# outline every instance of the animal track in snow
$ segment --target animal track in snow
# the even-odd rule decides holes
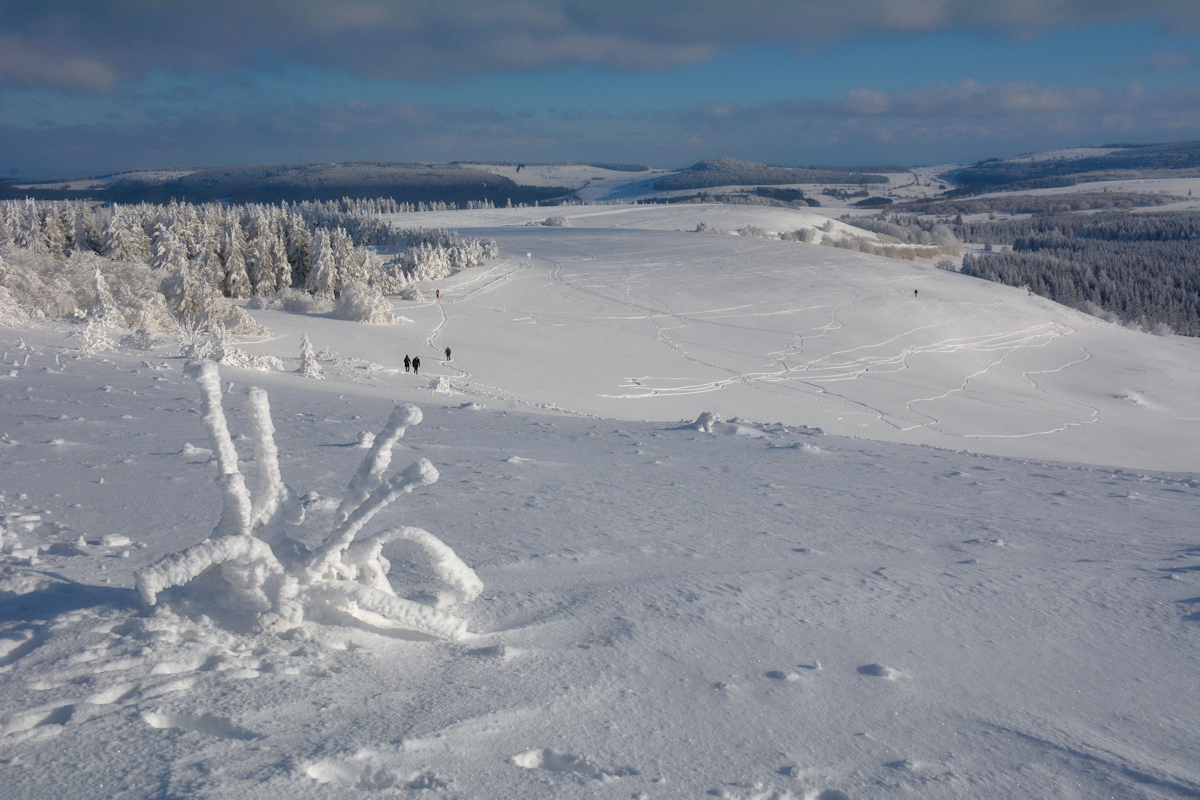
[[[874,663],[872,664],[864,665],[857,668],[858,673],[864,675],[878,677],[882,677],[889,680],[895,680],[899,678],[901,673],[894,668],[882,664]]]
[[[60,706],[44,707],[13,715],[3,721],[0,725],[0,737],[6,737],[15,734],[24,733],[48,726],[57,726],[48,730],[55,734],[71,719],[75,712],[75,704],[68,704]]]
[[[238,726],[229,719],[210,714],[196,715],[180,712],[155,711],[143,714],[143,719],[152,727],[159,729],[176,728],[225,739],[250,740],[260,738],[259,735]]]
[[[323,784],[334,784],[362,790],[386,790],[391,789],[424,790],[445,788],[450,782],[431,771],[416,772],[405,777],[395,770],[374,764],[372,754],[364,753],[346,760],[324,759],[305,766],[305,775]]]
[[[775,670],[765,672],[765,676],[772,679],[790,682],[795,682],[801,680],[805,677],[804,673],[791,670],[787,671]],[[811,664],[803,664],[797,665],[797,669],[813,672],[821,671],[821,665],[819,661],[815,661]]]
[[[617,767],[601,768],[582,756],[559,753],[549,748],[541,748],[527,751],[512,757],[511,762],[517,766],[527,769],[538,769],[558,773],[567,773],[604,782],[622,777],[637,775],[638,771],[630,767]]]

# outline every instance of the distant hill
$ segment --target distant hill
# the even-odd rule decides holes
[[[896,166],[868,167],[831,167],[815,166],[793,167],[763,164],[729,158],[715,158],[701,161],[686,169],[665,177],[655,183],[653,187],[656,191],[672,191],[736,185],[773,185],[815,183],[865,184],[888,183],[888,178],[878,172],[906,172],[907,168]]]
[[[547,162],[525,161],[521,162],[511,161],[460,161],[449,162],[457,165],[474,166],[481,165],[485,166],[534,167],[584,166],[613,171],[630,172],[643,172],[651,170],[649,166],[638,164],[603,162],[575,162],[555,161]]]
[[[1022,190],[1068,186],[1090,181],[1128,179],[1136,177],[1165,177],[1182,173],[1200,174],[1200,140],[1161,144],[1139,145],[1106,145],[1104,154],[1040,159],[987,159],[953,173],[951,178],[967,191],[977,191],[983,188],[1000,188],[1008,190]]]
[[[0,185],[0,199],[19,199],[27,196],[45,200],[66,199],[86,199],[122,203],[183,201],[197,203],[220,201],[242,203],[372,198],[391,198],[402,203],[439,202],[458,204],[485,201],[498,205],[555,201],[573,195],[568,188],[520,185],[505,177],[461,165],[390,162],[347,162],[335,164],[285,164],[209,167],[167,179],[138,175],[123,177],[85,189],[69,189],[54,185],[17,188],[12,185]]]

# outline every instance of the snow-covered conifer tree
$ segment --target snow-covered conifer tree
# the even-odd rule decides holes
[[[262,282],[263,293],[271,293],[291,287],[292,269],[287,257],[286,249],[283,241],[278,234],[273,233],[266,238],[267,249],[261,265],[261,271],[260,278]]]
[[[181,258],[176,260],[174,268],[169,275],[162,280],[159,290],[166,300],[169,307],[174,314],[189,319],[199,319],[203,314],[210,301],[211,295],[210,287],[201,277],[189,262]]]
[[[304,377],[308,378],[319,379],[323,378],[321,368],[318,362],[313,348],[306,334],[302,336],[301,349],[301,364],[297,372]]]
[[[292,276],[289,285],[299,288],[306,286],[310,260],[310,253],[313,245],[312,236],[303,218],[298,214],[287,214],[284,221],[284,231],[288,262],[291,266]]]
[[[161,221],[155,224],[153,240],[151,244],[149,265],[152,269],[161,270],[168,270],[175,269],[180,262],[186,262],[188,258],[186,248],[176,235],[169,222]]]
[[[88,310],[88,318],[98,322],[119,327],[125,327],[126,322],[97,263],[94,270],[93,283],[93,291]]]
[[[332,251],[330,245],[329,237],[324,230],[318,230],[314,238],[313,249],[311,254],[309,271],[304,285],[307,292],[318,297],[329,299],[334,298],[337,276]]]
[[[56,202],[43,210],[41,239],[44,243],[47,253],[56,258],[65,258],[70,249],[68,231],[64,225],[60,215],[60,211]]]
[[[116,261],[144,261],[149,254],[150,240],[146,236],[139,221],[128,208],[114,205],[103,234],[101,251],[104,256]]]
[[[232,226],[225,230],[222,239],[221,253],[224,270],[224,278],[222,288],[223,294],[228,297],[237,299],[250,297],[252,293],[252,287],[246,264],[241,241],[240,228],[235,221]]]

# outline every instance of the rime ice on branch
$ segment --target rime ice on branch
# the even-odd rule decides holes
[[[437,576],[452,588],[457,602],[466,604],[478,596],[484,586],[475,573],[444,543],[424,529],[402,526],[361,539],[357,537],[367,523],[401,494],[437,481],[439,473],[423,458],[390,478],[385,477],[394,446],[409,427],[422,421],[421,410],[410,404],[397,406],[348,486],[331,531],[323,543],[312,552],[286,535],[284,523],[301,524],[305,514],[296,494],[282,480],[266,391],[256,388],[247,389],[246,398],[259,473],[256,497],[252,499],[238,464],[238,455],[226,424],[217,365],[211,361],[190,362],[187,369],[201,389],[203,417],[217,462],[217,482],[223,493],[223,514],[211,537],[135,572],[136,585],[145,602],[153,607],[162,591],[193,582],[218,585],[211,601],[256,615],[257,627],[282,631],[325,618],[393,627],[451,640],[465,635],[465,622],[453,614],[398,597],[387,577],[390,565],[381,550],[388,541],[409,540],[423,547]]]

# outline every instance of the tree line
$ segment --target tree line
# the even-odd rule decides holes
[[[1012,247],[1002,252],[990,252],[964,257],[962,273],[1021,287],[1060,303],[1076,307],[1146,329],[1200,336],[1200,265],[1196,262],[1200,237],[1200,212],[1160,212],[1141,214],[1104,213],[1093,215],[1040,215],[1024,219],[954,224],[955,233],[964,240]]]
[[[334,300],[349,285],[362,284],[381,294],[396,294],[417,281],[440,278],[499,255],[494,240],[465,238],[452,231],[393,228],[376,215],[403,209],[392,201],[370,199],[271,205],[235,205],[174,203],[101,206],[80,202],[0,201],[0,286],[9,288],[10,299],[50,316],[68,316],[92,287],[96,270],[110,277],[108,282],[126,283],[127,306],[144,312],[154,293],[161,294],[168,311],[179,317],[196,317],[217,298],[244,299],[302,293],[321,300]],[[395,246],[396,254],[385,261],[374,247]]]

